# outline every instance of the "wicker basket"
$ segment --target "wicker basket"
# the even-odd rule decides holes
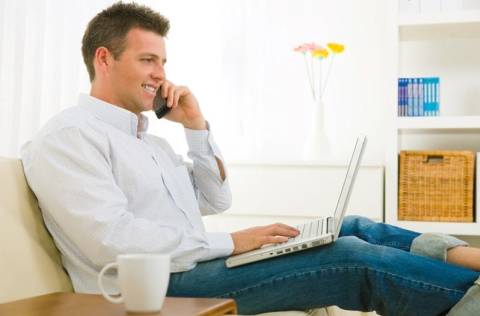
[[[398,220],[425,221],[466,222],[474,222],[473,209],[474,183],[474,167],[475,153],[468,151],[400,151]]]

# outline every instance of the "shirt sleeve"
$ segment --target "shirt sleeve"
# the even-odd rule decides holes
[[[48,212],[49,216],[81,253],[97,268],[113,260],[120,253],[169,253],[181,263],[182,258],[192,266],[195,262],[202,261],[231,254],[233,247],[229,234],[214,235],[186,227],[179,227],[169,222],[153,221],[137,217],[129,211],[127,198],[116,183],[113,175],[108,150],[108,140],[84,134],[76,127],[62,129],[35,142],[23,156],[25,172],[29,184],[36,195],[43,212]]]
[[[212,133],[208,130],[197,130],[185,129],[186,140],[189,148],[188,157],[193,160],[193,165],[187,165],[191,174],[192,182],[196,191],[200,209],[203,215],[217,214],[226,210],[231,206],[232,199],[225,162],[218,147],[213,138]],[[221,161],[225,170],[226,179],[222,180],[218,164],[217,165],[216,157]]]

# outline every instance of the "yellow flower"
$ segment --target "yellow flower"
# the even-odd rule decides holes
[[[345,47],[344,46],[343,44],[337,43],[327,43],[327,47],[334,53],[338,54],[343,52]]]
[[[327,58],[329,54],[328,50],[322,47],[318,47],[311,51],[312,57],[321,58]]]

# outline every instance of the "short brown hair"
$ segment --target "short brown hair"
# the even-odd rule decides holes
[[[165,37],[170,27],[168,19],[159,14],[148,7],[134,3],[123,3],[120,1],[97,14],[89,23],[82,39],[82,55],[88,71],[91,83],[95,77],[95,70],[93,64],[95,53],[98,47],[106,47],[112,54],[117,60],[125,48],[125,39],[127,34],[131,29],[136,27],[153,32]]]

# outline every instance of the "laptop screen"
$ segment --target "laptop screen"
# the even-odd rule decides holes
[[[357,138],[347,171],[337,203],[334,216],[335,233],[334,237],[335,241],[338,237],[343,220],[348,204],[350,196],[360,163],[363,154],[363,150],[366,142],[366,136],[362,135]]]

